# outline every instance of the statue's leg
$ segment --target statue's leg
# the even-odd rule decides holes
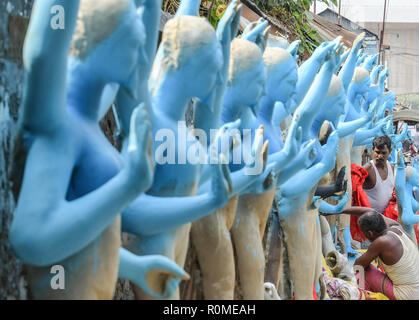
[[[274,187],[270,190],[261,194],[247,194],[239,197],[235,221],[233,225],[232,232],[237,259],[237,265],[240,283],[244,299],[264,300],[264,275],[265,261],[262,240],[263,234],[272,204],[274,196]]]
[[[313,286],[315,278],[316,254],[316,244],[317,240],[315,232],[316,226],[315,215],[307,210],[306,202],[293,209],[295,210],[285,219],[281,219],[281,224],[283,228],[287,247],[288,256],[290,267],[290,275],[294,288],[295,299],[300,300],[313,300]]]
[[[314,278],[315,282],[315,285],[317,296],[320,300],[321,298],[321,294],[320,277],[322,274],[322,265],[323,267],[322,260],[323,255],[322,250],[322,235],[319,217],[317,212],[313,212],[314,210],[312,212],[308,212],[316,216],[315,226],[316,244],[315,252],[316,256],[315,274]]]
[[[234,300],[235,273],[234,254],[230,232],[234,219],[237,204],[238,194],[229,201],[226,206],[203,218],[193,223],[191,233],[192,241],[196,249],[198,259],[203,279],[204,298],[208,300]]]

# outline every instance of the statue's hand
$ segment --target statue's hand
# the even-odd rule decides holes
[[[384,69],[384,70],[380,72],[379,77],[379,82],[380,86],[383,86],[385,81],[388,77],[389,76],[389,72],[387,68]]]
[[[342,198],[340,202],[336,205],[336,213],[341,213],[344,209],[349,199],[348,191],[347,193],[346,191]]]
[[[236,121],[227,123],[221,126],[218,130],[215,136],[214,141],[211,142],[210,149],[210,156],[215,158],[215,160],[218,156],[218,150],[221,150],[225,158],[228,159],[228,154],[232,151],[234,147],[240,145],[241,141],[241,137],[239,129],[241,123],[241,119],[237,119]]]
[[[372,121],[373,126],[374,125],[377,123],[379,106],[379,98],[376,98],[373,102],[369,107],[366,116],[367,123],[369,123]]]
[[[357,36],[353,42],[352,49],[355,53],[359,51],[360,51],[362,45],[365,38],[365,31]]]
[[[263,125],[260,125],[255,134],[255,138],[252,145],[252,157],[255,161],[252,163],[246,163],[246,167],[245,172],[246,175],[259,175],[264,172],[266,166],[268,155],[268,148],[269,142],[267,139],[264,143],[264,129]]]
[[[267,43],[270,26],[268,25],[268,21],[262,18],[260,18],[257,22],[253,22],[248,25],[243,32],[242,37],[242,39],[247,40],[253,42],[259,46],[260,49],[261,47],[262,52],[265,50]]]
[[[218,24],[217,29],[217,35],[222,44],[225,45],[229,44],[234,38],[237,34],[239,27],[242,5],[238,0],[233,0],[228,6]]]
[[[131,116],[128,148],[124,154],[126,168],[123,169],[130,184],[130,188],[134,188],[139,193],[148,189],[151,185],[153,181],[154,167],[154,163],[152,157],[152,148],[151,125],[145,105],[144,103],[134,109],[134,110]]]
[[[230,176],[230,172],[228,168],[228,160],[220,153],[217,164],[211,164],[211,191],[210,195],[212,204],[217,207],[222,207],[227,204],[229,197],[233,190],[231,177]]]
[[[327,63],[333,71],[336,70],[339,64],[340,60],[340,56],[342,52],[343,48],[343,43],[341,42],[342,38],[343,37],[339,36],[333,42],[332,40],[333,46],[334,44],[333,48],[329,53],[329,54],[326,58]]]
[[[328,56],[329,52],[331,52],[331,51],[335,45],[335,43],[333,42],[326,42],[328,41],[324,42],[318,46],[312,54],[311,59],[315,59],[321,66],[323,64]]]
[[[301,40],[295,40],[287,47],[287,51],[293,56],[295,60],[298,60],[298,50],[301,43]]]
[[[304,167],[307,168],[311,166],[315,160],[317,156],[317,152],[315,148],[316,142],[315,138],[305,142],[301,145],[301,149],[299,152],[302,156],[303,154],[303,159]]]
[[[329,136],[327,142],[324,146],[326,146],[322,161],[327,167],[331,169],[327,171],[329,171],[334,168],[339,149],[339,136],[337,130],[334,130]]]
[[[171,297],[178,287],[181,280],[189,280],[189,275],[173,261],[166,257],[159,255],[148,255],[146,256],[141,256],[139,261],[142,268],[138,268],[138,277],[136,283],[149,295],[161,299]],[[158,283],[154,283],[151,279],[159,279]]]
[[[291,159],[295,157],[300,149],[302,138],[302,129],[298,121],[299,119],[297,114],[294,118],[294,121],[292,121],[290,128],[287,134],[283,148],[289,158]]]

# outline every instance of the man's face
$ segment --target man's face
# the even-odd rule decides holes
[[[391,150],[385,144],[384,148],[380,148],[374,147],[373,150],[373,156],[375,163],[375,164],[384,165],[386,162],[390,154]]]

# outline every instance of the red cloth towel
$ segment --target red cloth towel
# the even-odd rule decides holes
[[[352,192],[352,206],[356,206],[371,207],[368,197],[363,188],[364,182],[369,173],[362,167],[356,164],[351,164],[351,170]],[[358,224],[359,217],[351,216],[350,219],[350,228],[352,239],[361,242],[366,239],[363,234]]]

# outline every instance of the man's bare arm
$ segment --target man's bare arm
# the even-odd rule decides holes
[[[369,247],[367,251],[365,253],[355,260],[354,265],[359,265],[366,269],[369,267],[370,263],[380,255],[383,249],[384,243],[382,239],[376,239]]]

